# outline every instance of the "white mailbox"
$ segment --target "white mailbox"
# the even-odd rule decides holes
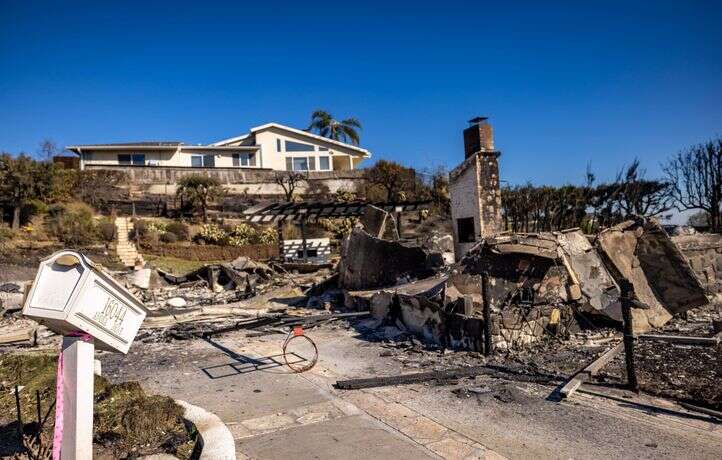
[[[84,332],[93,337],[98,349],[127,353],[147,312],[144,306],[126,289],[85,256],[75,251],[63,250],[56,253],[41,262],[33,284],[23,309],[23,314],[44,324],[58,334],[65,335],[75,332]]]

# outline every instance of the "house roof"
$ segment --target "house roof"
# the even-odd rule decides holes
[[[316,134],[283,125],[276,123],[268,123],[266,124],[251,128],[249,133],[239,136],[222,140],[212,144],[214,146],[221,146],[226,144],[243,140],[255,133],[273,128],[289,132],[316,140],[336,145],[359,152],[366,158],[371,157],[371,153],[367,150],[360,147],[324,137]]]
[[[196,151],[203,150],[212,150],[217,151],[221,150],[232,151],[251,151],[258,150],[259,146],[226,146],[204,145],[188,145],[181,142],[140,142],[120,143],[98,144],[86,144],[67,146],[65,149],[77,153],[81,150],[175,150],[179,148],[182,150]]]
[[[176,147],[182,145],[183,143],[179,141],[142,141],[138,142],[114,143],[90,144],[81,144],[67,147],[72,148],[78,147],[82,148],[95,147],[130,147],[128,146],[137,147]]]
[[[119,143],[89,144],[83,144],[67,146],[64,149],[78,153],[82,150],[171,150],[176,149],[183,144],[177,141],[143,141],[139,142]]]

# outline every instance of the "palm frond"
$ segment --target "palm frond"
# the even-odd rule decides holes
[[[311,122],[309,126],[306,130],[310,132],[316,130],[323,136],[323,131],[327,129],[331,123],[332,123],[333,119],[329,113],[323,110],[317,110],[312,113],[311,118]]]
[[[343,135],[345,143],[349,138],[353,145],[358,145],[360,140],[358,132],[351,126],[341,125],[339,130]]]
[[[341,124],[344,125],[359,129],[362,129],[362,126],[359,120],[355,118],[348,118],[341,121]]]

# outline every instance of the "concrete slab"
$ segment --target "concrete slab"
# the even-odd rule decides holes
[[[118,369],[111,365],[108,372],[113,380],[138,380],[151,392],[170,395],[201,407],[216,414],[225,422],[239,422],[288,411],[298,407],[327,401],[316,387],[294,374],[285,366],[273,363],[281,356],[273,357],[273,353],[258,355],[236,353],[232,344],[225,345],[223,339],[214,342],[227,351],[215,347],[206,342],[194,341],[184,343],[185,351],[173,350],[176,360],[167,363],[160,353],[154,354],[153,349],[162,347],[156,345],[134,348],[126,359],[134,361],[132,365],[123,366]],[[168,355],[167,348],[163,354]]]
[[[362,416],[352,416],[330,421],[306,425],[237,441],[237,450],[252,458],[286,460],[291,457],[295,460],[312,459],[357,459],[362,460],[375,459],[414,460],[437,458],[434,454],[412,442],[389,431],[376,421]]]

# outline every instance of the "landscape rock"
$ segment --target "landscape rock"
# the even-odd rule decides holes
[[[131,272],[127,275],[127,280],[131,285],[141,289],[149,289],[150,286],[151,276],[153,270],[149,268],[142,268],[144,269],[135,270]]]
[[[176,308],[181,308],[186,306],[187,302],[184,298],[180,297],[175,297],[168,299],[166,302],[167,305]]]

